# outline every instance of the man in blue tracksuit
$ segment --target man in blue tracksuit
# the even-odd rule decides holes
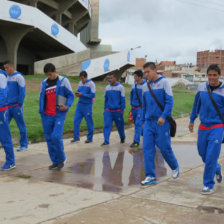
[[[20,72],[15,71],[14,65],[9,61],[5,61],[7,62],[4,62],[4,68],[7,72],[9,74],[8,77],[8,121],[10,125],[10,123],[12,118],[15,120],[20,132],[20,147],[16,150],[18,151],[22,151],[27,150],[28,144],[27,135],[27,131],[24,119],[23,112],[23,105],[25,97],[26,92],[25,88],[26,88],[25,84],[25,80],[23,76]]]
[[[192,111],[190,118],[189,130],[193,133],[194,122],[199,113],[201,123],[198,130],[198,141],[197,145],[199,154],[205,164],[204,172],[203,181],[204,186],[201,193],[204,194],[210,194],[214,192],[214,176],[219,184],[222,180],[221,167],[218,163],[219,154],[220,154],[222,140],[223,138],[224,124],[218,113],[215,109],[209,96],[209,90],[215,103],[217,106],[223,118],[224,116],[224,84],[219,81],[221,74],[220,68],[217,65],[213,64],[208,67],[207,72],[208,82],[204,82],[199,84],[195,98]]]
[[[4,71],[0,69],[0,142],[2,145],[4,149],[6,157],[6,161],[4,165],[0,168],[3,170],[8,170],[12,169],[16,167],[15,162],[13,147],[10,129],[9,126],[7,119],[8,114],[7,105],[8,104],[7,99],[7,78],[8,74]]]
[[[133,142],[130,146],[131,148],[138,147],[140,142],[140,139],[142,131],[142,89],[145,82],[143,79],[143,72],[140,70],[138,70],[134,72],[134,76],[135,82],[132,86],[130,97],[130,102],[132,109],[131,108],[132,116],[134,121],[135,127],[135,132]]]
[[[63,139],[62,138],[65,119],[68,111],[74,100],[74,96],[69,80],[65,77],[56,74],[56,70],[54,64],[49,63],[44,66],[44,73],[46,74],[47,78],[42,81],[40,94],[39,101],[39,112],[41,116],[42,122],[45,138],[47,142],[48,150],[52,163],[49,167],[50,170],[55,169],[59,170],[63,168],[66,161],[66,157],[64,151]]]
[[[115,122],[120,138],[120,143],[124,143],[125,142],[124,121],[123,114],[125,107],[125,91],[123,86],[118,82],[117,82],[115,74],[111,73],[113,74],[108,75],[108,79],[110,84],[106,87],[105,91],[104,116],[104,127],[103,131],[104,135],[104,141],[101,146],[108,145],[109,143],[109,139],[113,123],[113,121]]]
[[[143,137],[143,146],[144,160],[145,174],[146,178],[140,183],[143,185],[149,185],[156,184],[155,160],[155,156],[156,150],[155,146],[157,146],[161,152],[165,160],[168,164],[172,170],[172,174],[173,178],[177,178],[179,175],[179,168],[177,160],[173,152],[171,147],[170,130],[170,125],[166,117],[171,116],[173,101],[172,90],[170,85],[167,79],[163,76],[157,74],[156,67],[155,63],[149,62],[143,66],[145,75],[147,80],[143,87],[143,117],[142,117],[144,126]],[[165,111],[162,111],[154,99],[149,89],[148,84],[149,84],[155,96],[160,103],[163,107]]]
[[[82,71],[80,74],[80,78],[81,80],[78,86],[78,90],[75,94],[75,96],[79,98],[78,105],[77,103],[74,119],[74,136],[70,143],[73,143],[80,142],[80,124],[83,118],[84,117],[86,121],[88,130],[87,138],[85,142],[86,143],[90,143],[93,141],[94,127],[92,116],[93,104],[95,97],[96,90],[94,82],[88,78],[86,71]]]

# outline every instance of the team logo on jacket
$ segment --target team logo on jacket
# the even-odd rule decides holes
[[[217,139],[213,142],[217,144],[219,143],[219,140]]]

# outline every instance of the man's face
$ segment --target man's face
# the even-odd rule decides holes
[[[134,78],[135,82],[139,82],[142,78],[140,77],[135,74],[134,73]]]
[[[219,80],[220,76],[217,71],[213,70],[209,70],[207,74],[209,85],[214,86],[218,86],[219,84]]]
[[[52,72],[47,72],[46,75],[47,76],[49,80],[55,80],[57,77],[56,71]]]
[[[85,83],[86,82],[88,78],[83,76],[80,76],[80,81],[81,79],[82,83]]]
[[[156,69],[152,70],[150,67],[146,67],[145,69],[144,67],[144,74],[147,80],[154,81],[155,81],[155,80],[157,76],[157,74]]]
[[[109,75],[108,78],[109,83],[111,84],[115,84],[116,83],[116,79],[113,75]]]
[[[10,75],[12,75],[13,74],[15,70],[14,71],[14,66],[13,65],[5,64],[4,66],[4,70]]]

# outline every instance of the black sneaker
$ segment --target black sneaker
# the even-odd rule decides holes
[[[130,146],[131,148],[135,148],[139,146],[139,143],[138,143],[134,141]]]
[[[125,139],[121,139],[120,142],[121,144],[125,143]]]
[[[220,173],[218,174],[216,174],[216,179],[218,183],[221,183],[222,181],[222,174]]]
[[[58,164],[53,164],[49,166],[48,169],[51,170],[56,169],[58,166]]]
[[[109,145],[109,143],[104,142],[100,145],[102,146]]]
[[[86,139],[85,142],[87,144],[93,142],[90,140]]]
[[[69,142],[74,143],[79,143],[80,141],[80,139],[73,139]]]
[[[57,165],[57,170],[60,170],[64,167],[65,163],[63,162],[59,162]]]

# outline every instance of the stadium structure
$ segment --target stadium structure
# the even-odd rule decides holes
[[[99,0],[7,0],[1,0],[0,13],[0,66],[7,59],[13,62],[17,69],[25,74],[42,73],[43,65],[49,61],[55,64],[59,72],[70,75],[77,75],[80,70],[85,70],[89,73],[91,78],[101,76],[112,71],[120,71],[120,75],[125,70],[135,64],[134,51],[128,50],[121,52],[112,52],[112,47],[109,45],[100,45],[101,41],[98,36],[99,18]]]

